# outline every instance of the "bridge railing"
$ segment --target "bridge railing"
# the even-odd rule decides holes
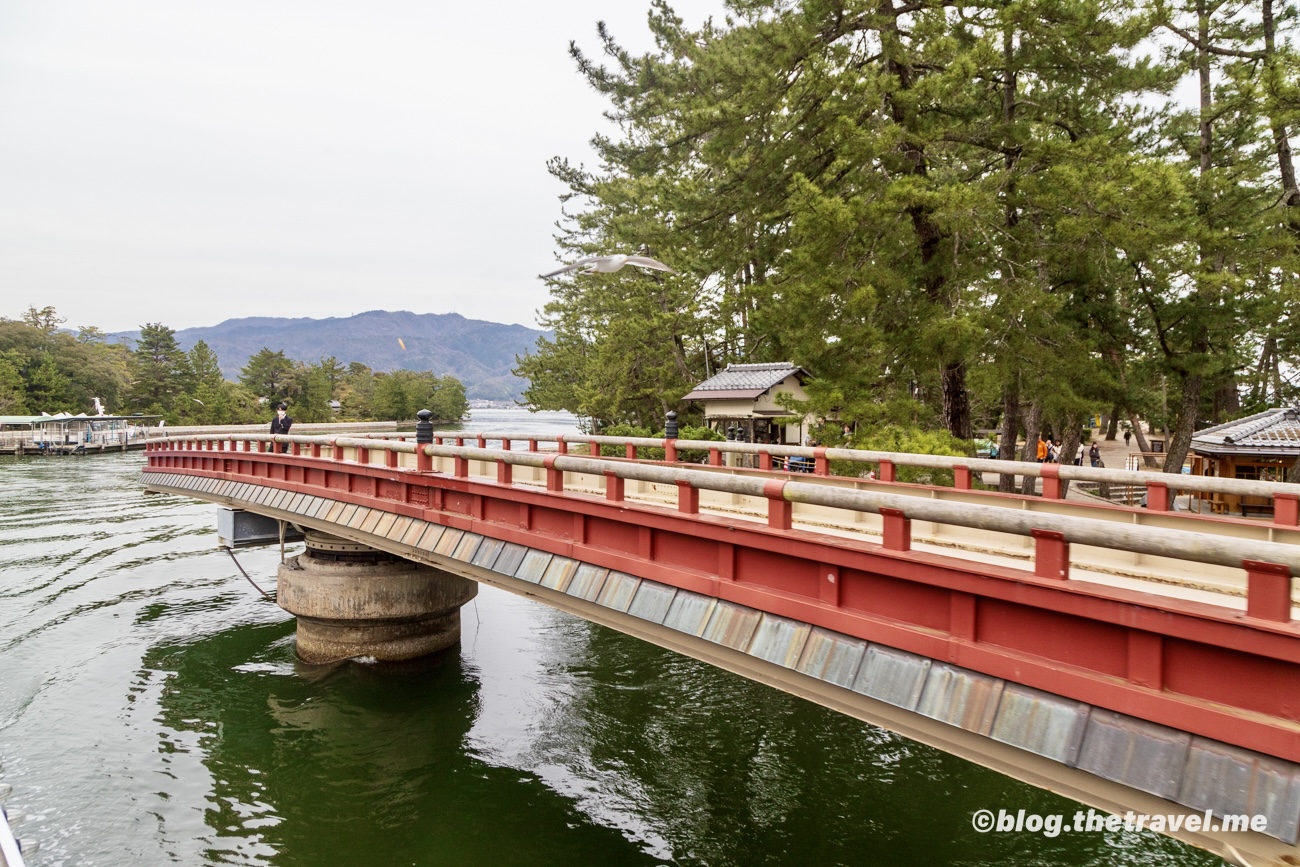
[[[773,459],[796,459],[806,471],[822,476],[831,475],[831,461],[878,467],[877,481],[895,482],[899,466],[952,471],[956,489],[972,489],[975,474],[990,473],[1041,478],[1044,499],[1063,499],[1063,481],[1096,482],[1146,489],[1148,510],[1169,511],[1176,492],[1265,498],[1272,505],[1274,522],[1286,526],[1300,526],[1300,485],[1296,484],[1182,474],[993,459],[725,441],[707,441],[590,435],[544,437],[534,433],[439,431],[434,433],[435,444],[452,442],[460,446],[470,441],[483,448],[490,441],[500,441],[507,450],[516,442],[528,442],[528,451],[538,451],[541,443],[553,443],[557,452],[565,455],[572,444],[585,444],[588,455],[599,455],[602,445],[623,449],[625,458],[636,460],[641,449],[662,449],[666,463],[676,463],[681,452],[705,452],[709,466],[722,467],[724,454],[751,457],[760,469],[773,468]]]
[[[559,494],[566,491],[565,473],[603,478],[606,500],[623,501],[625,481],[632,480],[676,488],[678,512],[699,514],[699,491],[715,491],[766,500],[769,527],[791,530],[794,503],[881,515],[883,547],[906,552],[912,545],[911,521],[918,520],[1033,538],[1035,576],[1063,580],[1069,578],[1069,545],[1076,544],[1246,570],[1247,615],[1285,623],[1291,621],[1291,580],[1300,573],[1300,545],[1174,529],[1117,524],[1112,521],[1026,511],[993,505],[945,502],[885,492],[795,481],[795,477],[724,474],[702,469],[567,454],[563,451],[491,449],[468,445],[427,444],[356,437],[316,437],[257,434],[175,439],[149,446],[151,454],[165,451],[234,453],[265,452],[275,443],[288,445],[293,456],[339,461],[401,468],[400,455],[415,454],[417,472],[434,472],[434,458],[450,459],[453,478],[470,479],[470,461],[496,464],[496,484],[513,485],[513,467],[526,467],[544,473],[546,491]],[[936,456],[894,455],[932,466]],[[479,439],[477,435],[454,435],[450,440]],[[626,444],[621,438],[600,438]],[[490,439],[509,440],[497,434]]]
[[[1300,484],[1042,463],[848,449],[743,443],[727,441],[697,441],[631,437],[586,436],[578,437],[547,437],[532,433],[474,432],[441,432],[433,433],[435,445],[472,443],[484,449],[489,441],[502,442],[502,450],[512,450],[512,443],[526,442],[528,452],[542,451],[541,443],[554,443],[556,453],[568,455],[571,444],[583,444],[590,456],[598,455],[602,446],[622,447],[625,459],[637,460],[640,449],[663,449],[666,463],[678,463],[678,454],[687,451],[707,452],[709,466],[722,466],[723,454],[759,456],[761,467],[771,466],[771,457],[804,459],[814,475],[829,476],[831,460],[880,467],[876,481],[896,482],[896,468],[903,466],[953,471],[955,488],[970,490],[974,473],[1010,474],[1043,479],[1043,498],[1062,499],[1061,481],[1101,482],[1146,488],[1149,495],[1147,508],[1152,511],[1169,511],[1171,493],[1178,491],[1268,498],[1274,507],[1274,523],[1290,526],[1300,525]],[[413,451],[413,445],[403,438],[410,435],[366,434],[359,437],[327,438],[348,440],[351,448],[362,446],[381,449],[407,444],[401,451]],[[222,435],[218,438],[230,441],[309,443],[321,437],[259,434]]]

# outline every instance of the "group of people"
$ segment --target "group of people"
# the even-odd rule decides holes
[[[1062,463],[1062,448],[1061,439],[1047,440],[1040,436],[1038,440],[1036,462],[1041,463]],[[1104,466],[1097,441],[1093,440],[1090,446],[1086,451],[1091,466],[1095,468]],[[1077,448],[1075,456],[1071,462],[1077,466],[1082,466],[1085,455],[1085,448],[1081,441]]]

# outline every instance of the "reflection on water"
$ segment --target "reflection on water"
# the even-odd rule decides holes
[[[503,592],[487,589],[464,610],[461,648],[415,665],[303,667],[294,659],[292,619],[248,588],[229,557],[215,548],[215,507],[171,496],[143,496],[135,482],[140,455],[107,455],[83,458],[0,458],[0,759],[16,805],[32,815],[23,833],[43,843],[34,865],[201,864],[898,864],[1216,864],[1220,861],[1153,834],[1093,834],[1047,840],[1031,835],[977,835],[968,824],[974,810],[987,807],[1073,813],[1075,805],[824,709]],[[241,550],[239,559],[254,578],[273,582],[278,548]],[[534,418],[518,413],[492,426],[518,432]]]
[[[194,733],[213,786],[204,818],[211,831],[210,859],[303,864],[358,863],[653,863],[616,830],[588,822],[572,804],[529,773],[485,763],[466,748],[466,737],[478,713],[478,680],[472,668],[454,652],[415,666],[380,667],[351,664],[317,668],[294,663],[290,623],[231,628],[196,644],[184,642],[158,646],[146,654],[145,667],[172,672],[158,719],[174,731]]]

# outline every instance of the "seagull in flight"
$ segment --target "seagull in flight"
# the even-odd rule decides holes
[[[671,273],[677,273],[674,269],[654,259],[644,256],[618,254],[609,256],[585,257],[567,266],[547,274],[541,275],[543,279],[554,277],[564,273],[584,268],[585,273],[601,272],[608,273],[618,271],[626,265],[632,265],[645,268],[665,271]]]

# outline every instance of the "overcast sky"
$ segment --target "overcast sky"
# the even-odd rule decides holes
[[[493,4],[390,0],[364,3],[321,0],[114,0],[6,0],[0,4],[0,316],[17,318],[30,306],[55,306],[70,328],[92,324],[113,332],[157,321],[179,330],[243,316],[346,316],[373,309],[462,314],[471,318],[531,325],[547,294],[537,274],[555,267],[554,228],[563,187],[546,172],[545,161],[556,154],[593,165],[588,139],[605,125],[602,102],[575,70],[566,50],[570,39],[597,55],[596,21],[605,20],[622,43],[641,52],[651,47],[644,0],[506,0]],[[718,0],[678,0],[673,7],[692,26],[720,8]]]

